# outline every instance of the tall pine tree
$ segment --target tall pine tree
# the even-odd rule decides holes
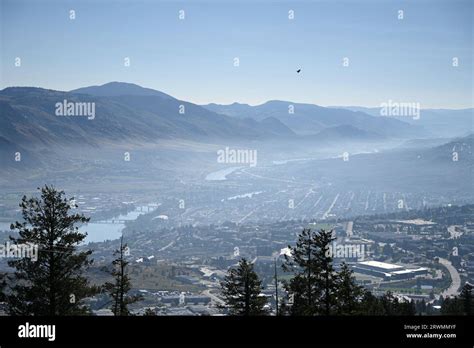
[[[318,269],[314,255],[315,245],[313,235],[310,229],[303,229],[299,236],[295,247],[289,246],[290,255],[285,254],[285,262],[282,266],[285,272],[295,273],[294,277],[289,282],[285,282],[285,287],[289,296],[288,305],[291,305],[289,312],[294,315],[312,315],[316,314],[316,309],[314,304],[320,293],[316,286],[316,273]]]
[[[360,307],[362,301],[365,293],[363,287],[357,285],[354,277],[353,276],[353,272],[346,263],[342,263],[340,271],[338,273],[336,281],[336,300],[337,298],[336,307],[336,314],[343,315],[353,315],[358,314]]]
[[[6,286],[6,274],[0,274],[0,302],[4,302],[6,298],[5,291],[4,293]]]
[[[330,252],[330,245],[335,239],[332,235],[332,230],[330,231],[321,230],[320,232],[314,235],[315,246],[316,246],[315,252],[316,264],[318,269],[317,286],[322,294],[322,296],[318,298],[316,304],[318,313],[326,315],[333,314],[336,304],[337,280],[337,274],[333,266],[333,260],[332,255]]]
[[[285,262],[282,268],[287,272],[292,272],[295,276],[284,285],[289,295],[291,307],[291,314],[296,315],[319,315],[317,314],[329,315],[333,313],[335,309],[336,299],[336,283],[337,275],[332,264],[332,256],[329,251],[330,245],[333,240],[332,231],[321,230],[320,232],[313,232],[309,229],[304,229],[299,236],[295,247],[289,246],[291,255],[285,255]]]
[[[255,316],[268,314],[264,308],[267,300],[264,296],[261,296],[261,289],[262,291],[261,281],[256,273],[253,269],[253,265],[244,258],[240,260],[237,268],[231,268],[224,280],[221,284],[223,297],[230,314],[232,315]]]
[[[473,302],[472,291],[473,287],[470,283],[466,282],[461,291],[460,298],[462,302],[463,312],[463,314],[468,315],[473,315],[472,306],[473,306]]]
[[[120,248],[113,253],[118,257],[112,262],[113,268],[111,273],[114,278],[114,282],[109,282],[105,283],[104,287],[106,291],[112,298],[112,311],[115,316],[125,316],[129,315],[128,305],[141,300],[141,296],[131,296],[127,294],[131,289],[131,282],[127,272],[127,267],[129,263],[126,259],[126,253],[128,249],[127,244],[123,244],[123,237],[120,238]]]
[[[11,225],[11,230],[18,230],[19,238],[10,237],[13,244],[31,244],[38,247],[38,257],[36,261],[29,258],[16,259],[8,262],[9,266],[15,268],[14,278],[9,281],[10,289],[7,298],[9,312],[13,315],[79,315],[88,313],[88,309],[83,304],[81,300],[96,293],[98,288],[90,286],[83,274],[93,261],[88,258],[92,251],[77,252],[77,247],[86,237],[86,233],[81,233],[75,225],[85,223],[89,221],[84,215],[70,212],[71,209],[77,207],[72,205],[70,200],[66,199],[63,191],[58,191],[54,187],[45,185],[41,190],[40,198],[35,197],[29,198],[24,196],[20,205],[24,222],[17,222]]]
[[[449,297],[445,298],[441,305],[441,313],[445,315],[473,315],[472,307],[474,303],[473,302],[472,291],[473,287],[470,283],[466,282],[462,288],[459,296]]]

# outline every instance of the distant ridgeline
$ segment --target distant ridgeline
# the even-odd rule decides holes
[[[398,212],[394,212],[385,214],[380,214],[361,216],[354,219],[355,221],[372,220],[370,221],[383,220],[404,220],[421,219],[442,224],[461,224],[469,222],[474,222],[474,204],[468,204],[466,205],[448,205],[440,207],[432,207],[421,210],[402,210]]]

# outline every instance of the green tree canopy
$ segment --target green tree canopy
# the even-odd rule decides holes
[[[228,273],[221,285],[225,303],[231,315],[241,315],[246,316],[265,315],[266,311],[264,307],[266,303],[266,298],[261,295],[262,286],[261,285],[261,281],[256,273],[253,269],[253,265],[244,258],[239,261],[238,267],[229,269]]]
[[[69,315],[85,314],[89,311],[83,304],[83,299],[96,293],[99,289],[89,285],[88,280],[82,275],[92,262],[89,258],[92,250],[78,252],[77,248],[87,235],[79,231],[76,225],[88,222],[90,219],[81,214],[71,213],[71,209],[78,207],[66,198],[63,191],[58,191],[52,186],[43,186],[40,197],[23,197],[20,205],[22,212],[23,222],[17,222],[11,225],[11,229],[18,231],[20,237],[10,237],[12,243],[18,246],[28,244],[38,248],[37,260],[26,257],[9,261],[8,264],[16,269],[10,284],[10,289],[7,298],[9,312],[13,315]]]
[[[334,312],[336,305],[337,275],[333,267],[332,261],[333,261],[330,251],[330,245],[334,239],[331,231],[320,230],[319,232],[314,232],[309,229],[304,229],[299,236],[295,247],[289,246],[291,255],[285,255],[285,262],[282,268],[287,272],[292,272],[295,276],[284,285],[290,297],[291,311],[292,315],[312,315],[323,314],[328,315]]]
[[[126,259],[128,248],[127,244],[123,244],[123,237],[120,238],[120,247],[113,253],[118,257],[112,262],[113,268],[111,273],[114,278],[114,281],[105,283],[104,288],[108,294],[112,297],[112,312],[117,316],[125,316],[129,315],[128,305],[138,301],[142,299],[141,296],[131,296],[127,293],[131,290],[131,282],[127,272],[127,267],[129,263]]]

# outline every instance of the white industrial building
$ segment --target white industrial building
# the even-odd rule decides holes
[[[377,277],[383,278],[385,280],[391,280],[410,279],[416,276],[421,275],[425,275],[428,273],[428,269],[423,267],[415,268],[408,268],[404,266],[382,262],[376,261],[361,261],[353,265],[353,268],[356,273],[371,275]]]

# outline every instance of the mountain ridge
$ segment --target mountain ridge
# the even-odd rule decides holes
[[[1,121],[2,128],[0,135],[12,143],[24,146],[39,144],[46,146],[58,143],[81,143],[99,147],[102,143],[125,142],[154,142],[160,139],[186,139],[200,141],[205,139],[246,140],[262,140],[276,138],[298,139],[307,136],[314,137],[325,129],[331,129],[336,140],[349,140],[357,134],[361,141],[366,135],[368,140],[376,138],[403,136],[399,127],[408,132],[416,132],[416,128],[402,122],[377,118],[363,113],[344,110],[334,110],[311,104],[294,103],[280,100],[270,100],[258,106],[251,106],[247,104],[235,103],[229,105],[228,116],[219,104],[210,104],[203,106],[177,99],[165,93],[131,83],[121,82],[111,82],[98,86],[89,86],[67,91],[60,91],[35,87],[8,87],[0,91],[0,106],[4,115]],[[83,117],[58,117],[55,113],[55,105],[64,102],[76,103],[94,103],[96,115],[93,121]],[[348,126],[353,127],[345,133],[341,127],[337,132],[337,126]],[[294,114],[288,112],[290,104],[294,109]]]
[[[378,134],[384,137],[400,138],[413,136],[424,132],[415,125],[410,125],[402,121],[388,118],[383,119],[361,112],[355,112],[350,110],[326,108],[318,105],[277,100],[272,100],[256,106],[251,106],[247,104],[231,104],[227,105],[211,104],[202,105],[206,108],[214,112],[228,116],[238,118],[245,118],[249,117],[257,120],[261,120],[270,116],[278,119],[297,134],[302,135],[314,135],[326,128],[343,125],[350,125],[365,131]]]

